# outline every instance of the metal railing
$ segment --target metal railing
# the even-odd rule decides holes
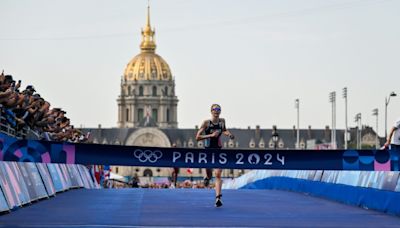
[[[38,134],[29,128],[28,127],[24,127],[19,130],[17,130],[9,124],[7,119],[6,118],[3,113],[3,109],[0,109],[0,132],[13,137],[21,139],[25,139],[30,131],[31,133],[36,134]]]

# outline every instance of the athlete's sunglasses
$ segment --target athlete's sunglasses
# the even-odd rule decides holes
[[[216,107],[211,109],[213,110],[211,111],[220,112],[221,112],[221,108]]]

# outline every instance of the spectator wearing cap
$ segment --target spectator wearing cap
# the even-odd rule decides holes
[[[34,91],[35,93],[36,91],[32,85],[28,85],[23,92],[26,93],[30,94],[28,95],[33,95]]]
[[[80,142],[88,140],[89,135],[83,135],[83,133],[77,130],[70,124],[70,120],[64,115],[67,113],[59,108],[50,109],[50,103],[44,99],[39,94],[35,94],[36,90],[32,85],[28,85],[22,92],[18,92],[21,85],[21,80],[16,83],[11,75],[4,75],[4,70],[0,76],[0,110],[6,118],[8,123],[17,130],[25,126],[29,126],[31,130],[39,132],[39,135],[44,135],[46,139],[59,140],[74,142]]]
[[[37,91],[32,87],[34,86],[28,85],[25,90],[22,91],[23,97],[24,95],[24,100],[23,107],[26,108],[29,104],[33,102],[33,97],[32,97],[34,92]]]

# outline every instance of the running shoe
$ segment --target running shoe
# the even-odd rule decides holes
[[[204,185],[206,187],[208,187],[210,183],[210,179],[208,177],[204,177],[204,181],[203,179]]]
[[[221,207],[223,204],[221,199],[222,195],[220,195],[216,197],[215,207]]]

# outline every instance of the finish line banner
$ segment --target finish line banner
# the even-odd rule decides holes
[[[92,164],[102,165],[142,166],[165,167],[217,168],[240,169],[264,169],[307,170],[358,170],[381,171],[399,171],[400,164],[399,159],[400,151],[390,150],[266,150],[224,149],[220,150],[212,149],[186,148],[167,148],[127,146],[92,144],[78,144],[31,140],[19,140],[0,133],[0,161],[34,162],[43,163]]]

